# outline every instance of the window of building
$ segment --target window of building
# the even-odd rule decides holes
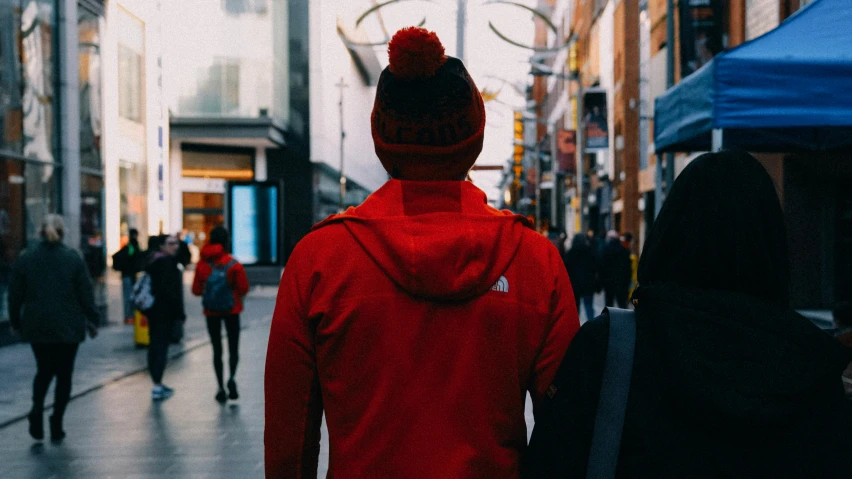
[[[39,231],[45,215],[56,212],[58,194],[57,181],[59,175],[56,167],[50,164],[43,164],[28,162],[24,168],[25,185],[26,225],[26,237],[28,242],[40,241]]]
[[[142,88],[141,67],[142,59],[141,55],[124,45],[119,45],[118,57],[119,63],[119,115],[124,118],[141,123],[142,117],[142,96],[141,92]]]
[[[188,151],[184,150],[182,154],[182,173],[184,177],[207,178],[216,178],[232,180],[250,180],[254,178],[253,163],[253,158],[251,154],[231,153]]]
[[[227,13],[232,15],[251,14],[264,14],[268,11],[267,0],[221,0],[222,9]]]
[[[118,49],[119,112],[120,117],[137,122],[142,122],[144,113],[143,101],[144,97],[143,85],[144,67],[144,25],[141,20],[133,16],[124,9],[119,8],[118,21],[119,42]]]
[[[119,171],[120,211],[120,226],[121,244],[126,243],[131,228],[139,229],[140,236],[140,242],[147,241],[146,234],[148,230],[147,219],[147,203],[148,183],[147,170],[144,164],[121,161]]]
[[[80,144],[81,166],[85,168],[101,169],[101,149],[100,142],[102,133],[101,124],[102,119],[100,37],[99,16],[81,7],[78,12],[78,25],[79,47],[78,59],[79,63],[79,99],[80,121]]]
[[[22,81],[23,91],[22,98],[23,156],[47,162],[53,162],[56,139],[54,132],[54,95],[55,73],[53,53],[53,26],[55,18],[55,12],[52,1],[31,1],[21,2],[20,25],[20,37],[22,68]]]

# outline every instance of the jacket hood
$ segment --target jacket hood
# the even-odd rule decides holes
[[[223,245],[219,244],[208,244],[203,246],[200,252],[200,256],[202,260],[209,261],[213,261],[217,260],[226,253]]]
[[[471,183],[464,181],[412,181],[390,180],[368,198],[361,206],[349,209],[343,214],[332,216],[313,227],[319,229],[332,224],[340,223],[386,275],[401,288],[413,296],[435,300],[460,301],[480,295],[491,289],[513,260],[525,232],[531,225],[524,217],[487,206],[485,194]]]
[[[852,353],[801,315],[780,305],[740,293],[692,289],[669,285],[641,286],[633,296],[637,301],[637,320],[641,327],[651,329],[655,360],[673,406],[689,408],[683,413],[717,425],[729,421],[757,421],[761,423],[777,423],[806,407],[820,407],[812,405],[840,386],[840,377],[847,364],[852,360]]]

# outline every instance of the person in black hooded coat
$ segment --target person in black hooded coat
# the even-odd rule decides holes
[[[646,243],[638,270],[639,287],[634,295],[636,322],[635,356],[616,471],[618,478],[814,477],[847,479],[852,472],[852,420],[841,382],[841,373],[852,358],[852,353],[789,307],[789,276],[784,218],[772,181],[761,165],[745,152],[724,152],[703,155],[688,165],[676,181]],[[585,477],[608,343],[609,317],[606,312],[582,327],[566,353],[551,390],[556,392],[536,412],[535,427],[523,461],[527,477]]]

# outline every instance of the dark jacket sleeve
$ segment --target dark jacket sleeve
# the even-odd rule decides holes
[[[87,267],[83,261],[76,253],[72,253],[76,261],[75,262],[73,274],[75,287],[76,296],[82,310],[88,322],[96,325],[100,322],[100,317],[94,302],[94,292],[92,282],[87,271]]]
[[[11,279],[8,292],[8,313],[11,325],[15,329],[21,329],[21,311],[26,293],[26,279],[25,275],[26,267],[26,255],[21,255],[13,264],[11,274]]]
[[[604,314],[582,326],[569,347],[541,409],[535,416],[535,424],[530,443],[523,457],[523,477],[528,478],[585,478],[598,400],[601,388],[603,367],[605,359],[609,326],[608,315]]]

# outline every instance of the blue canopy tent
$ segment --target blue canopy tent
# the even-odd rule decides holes
[[[831,151],[852,147],[852,0],[816,0],[765,35],[725,52],[672,88],[655,102],[655,147],[657,152],[706,151],[716,146],[735,147],[757,152]]]

